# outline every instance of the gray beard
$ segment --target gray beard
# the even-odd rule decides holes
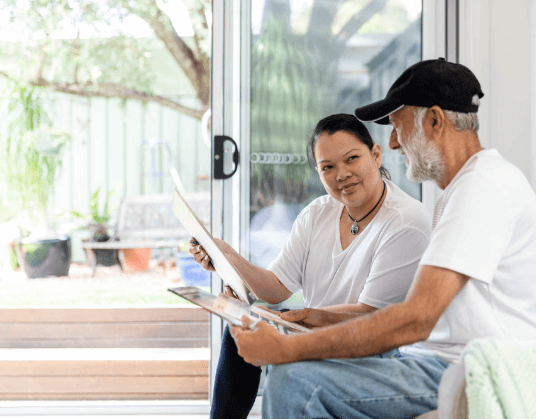
[[[426,180],[431,180],[438,183],[442,180],[444,173],[444,168],[443,157],[435,145],[435,144],[427,140],[423,127],[415,129],[402,148],[407,157],[408,163],[406,174],[409,180],[416,182],[422,182]]]

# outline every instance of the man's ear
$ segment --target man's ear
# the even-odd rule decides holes
[[[434,139],[440,137],[443,133],[446,127],[447,120],[446,116],[444,112],[441,108],[437,106],[433,106],[427,110],[427,112],[423,121],[423,127],[427,138]]]

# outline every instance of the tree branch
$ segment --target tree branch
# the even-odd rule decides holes
[[[47,58],[47,54],[45,50],[43,49],[42,55],[39,66],[38,71],[38,77],[42,77],[43,71],[44,66]]]
[[[175,31],[169,17],[160,10],[158,10],[155,16],[145,17],[145,19],[153,29],[156,36],[160,39],[191,82],[199,98],[203,105],[208,106],[210,95],[210,90],[206,87],[206,82],[209,76],[209,71],[210,67],[196,56],[196,54]]]
[[[291,13],[290,0],[265,0],[263,12],[262,17],[262,27],[265,27],[265,24],[268,18],[271,17],[281,24],[282,28],[289,33],[291,32],[291,23],[290,19]]]
[[[333,21],[342,1],[340,0],[315,0],[312,9],[310,22],[308,28],[308,36],[332,36],[332,27]]]
[[[48,81],[43,78],[37,78],[28,82],[30,85],[38,87],[46,87],[54,91],[67,94],[91,98],[95,97],[106,98],[116,98],[137,100],[146,103],[157,103],[197,119],[200,120],[207,108],[197,109],[193,109],[183,105],[178,102],[163,96],[156,95],[131,89],[119,84],[111,83],[98,83],[87,82],[82,84],[60,83],[52,82]],[[0,70],[0,75],[6,78],[16,81],[12,76]]]
[[[375,14],[381,11],[385,6],[387,0],[371,0],[360,12],[352,17],[339,32],[336,36],[336,41],[344,46],[348,40]]]

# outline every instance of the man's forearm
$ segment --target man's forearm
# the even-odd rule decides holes
[[[381,353],[394,348],[426,339],[430,330],[428,325],[421,324],[412,316],[412,312],[406,303],[400,303],[370,314],[351,319],[335,325],[315,330],[314,332],[295,335],[288,338],[285,352],[286,362],[294,362],[313,359],[345,358],[353,358]]]
[[[338,324],[317,329],[311,332],[290,336],[282,336],[269,326],[262,323],[256,330],[246,332],[238,328],[231,329],[240,354],[247,362],[257,366],[293,362],[304,360],[338,358],[353,358],[377,354],[398,347],[427,339],[436,324],[455,296],[465,285],[470,278],[465,275],[443,268],[425,265],[420,267],[404,302],[392,305]]]

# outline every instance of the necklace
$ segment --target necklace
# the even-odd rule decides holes
[[[372,209],[372,210],[368,212],[365,216],[358,220],[353,219],[350,215],[348,210],[347,208],[347,213],[349,217],[353,222],[353,223],[350,230],[351,234],[355,235],[358,233],[359,229],[357,223],[363,220],[367,217],[374,211],[381,201],[384,195],[386,187],[385,182],[383,182],[383,190],[380,199]]]

